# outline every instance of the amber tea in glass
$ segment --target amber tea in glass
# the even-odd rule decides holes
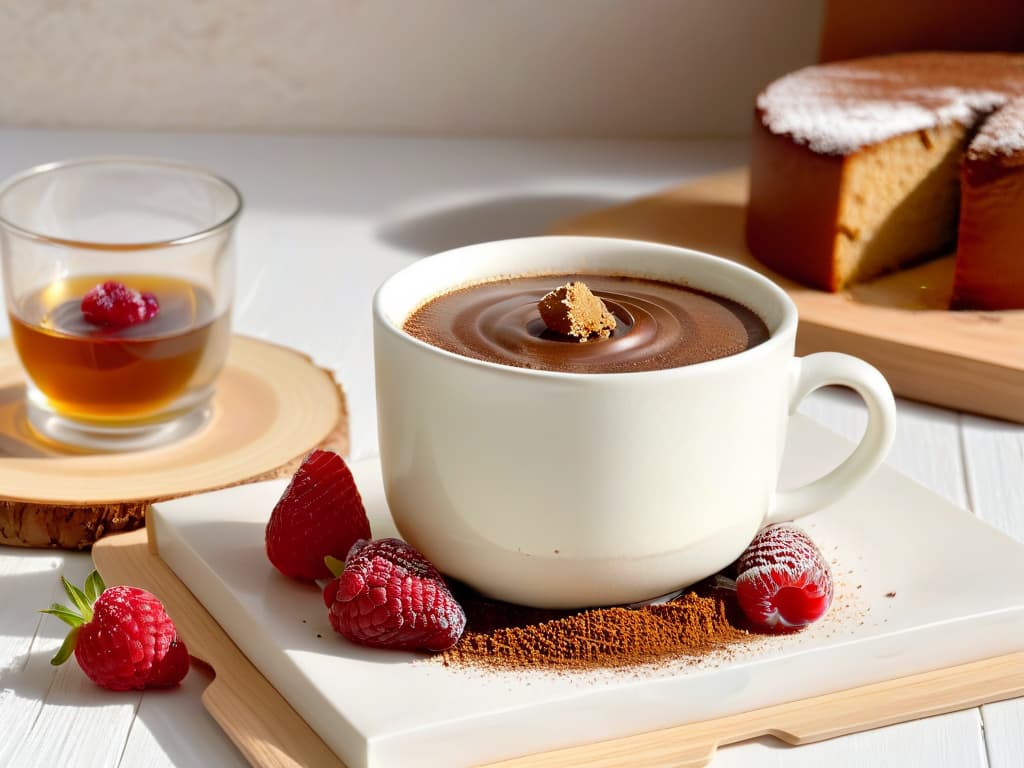
[[[208,387],[216,373],[229,341],[229,318],[226,312],[217,313],[210,292],[181,278],[147,275],[78,276],[54,284],[24,298],[17,313],[9,312],[12,337],[26,373],[61,413],[86,419],[137,420],[161,411],[191,387]],[[97,284],[112,279],[134,289],[151,292],[159,299],[160,313],[149,322],[120,329],[98,327],[86,321],[80,308],[82,296]]]
[[[0,231],[6,304],[13,343],[28,377],[27,414],[29,423],[45,437],[58,442],[97,450],[121,450],[150,447],[189,433],[204,423],[215,380],[228,353],[234,273],[232,234],[242,200],[231,184],[200,169],[164,161],[132,158],[101,158],[43,166],[13,178],[0,191]],[[82,312],[82,299],[92,288],[112,280],[134,291],[153,293],[160,309],[153,318],[125,327],[94,324]]]

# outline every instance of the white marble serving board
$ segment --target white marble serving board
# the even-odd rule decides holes
[[[266,560],[263,544],[264,523],[285,485],[283,481],[244,486],[156,505],[151,518],[161,556],[264,675],[350,768],[408,765],[456,768],[726,715],[1024,649],[1024,546],[885,466],[854,494],[801,522],[833,562],[837,591],[832,610],[821,623],[796,636],[760,638],[739,650],[699,660],[684,660],[641,670],[564,674],[531,671],[509,672],[445,667],[427,656],[373,650],[354,646],[331,632],[319,590],[282,578]],[[783,472],[784,486],[813,478],[848,454],[850,443],[798,414],[792,421]],[[385,504],[378,463],[370,460],[351,465],[377,536],[396,535]]]

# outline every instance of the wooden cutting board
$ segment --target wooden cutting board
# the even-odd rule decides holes
[[[951,256],[836,294],[808,289],[769,270],[752,257],[744,242],[744,224],[749,172],[744,168],[692,181],[632,202],[555,223],[550,233],[630,238],[683,246],[731,259],[761,272],[781,285],[793,298],[799,310],[798,355],[829,350],[845,352],[863,358],[880,369],[897,395],[946,407],[1024,423],[1024,310],[988,312],[946,310],[952,287],[953,261]]]
[[[718,746],[770,735],[794,746],[1024,695],[1024,651],[998,657],[721,718],[491,764],[493,768],[543,768],[645,766],[695,768],[709,764]],[[195,661],[210,666],[216,677],[203,694],[202,703],[253,766],[260,768],[324,767],[343,765],[310,727],[260,673],[173,572],[156,554],[154,541],[148,543],[145,530],[108,537],[93,546],[93,558],[107,585],[127,583],[148,589],[162,597]]]

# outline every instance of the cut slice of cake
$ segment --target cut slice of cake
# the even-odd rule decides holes
[[[984,123],[971,143],[963,160],[961,201],[952,307],[959,309],[1007,309],[1024,308],[1024,99],[1016,99],[995,113]]]
[[[956,244],[960,197],[961,161],[979,125],[1011,99],[1024,94],[1024,56],[1005,54],[928,53],[887,56],[808,67],[771,83],[757,98],[752,149],[750,199],[747,214],[746,242],[755,257],[785,276],[824,290],[835,291],[952,250]],[[1024,307],[1024,286],[1012,289],[1016,306]],[[984,295],[972,306],[990,306]]]

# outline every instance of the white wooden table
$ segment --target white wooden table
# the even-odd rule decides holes
[[[745,162],[746,146],[737,142],[631,143],[614,142],[179,135],[0,131],[0,176],[40,162],[90,154],[157,154],[202,164],[235,180],[245,195],[246,207],[239,231],[239,273],[235,317],[236,331],[294,346],[336,371],[350,398],[354,457],[364,457],[376,451],[370,332],[370,299],[375,286],[387,275],[422,255],[467,242],[538,233],[552,220]],[[92,686],[73,663],[54,669],[47,663],[59,645],[64,625],[35,611],[62,597],[59,572],[80,583],[92,566],[88,554],[0,548],[0,766],[27,768],[58,766],[244,766],[243,759],[202,708],[199,697],[206,678],[195,668],[178,690],[113,694]],[[721,750],[714,768],[901,766],[936,766],[1016,768],[1024,764],[1024,700],[1016,700],[797,748],[766,739]],[[1008,533],[1024,541],[1024,427],[901,401],[899,433],[888,463]],[[865,422],[858,402],[840,392],[825,391],[806,401],[803,411],[844,435],[855,438]],[[984,581],[985,574],[964,574]]]

